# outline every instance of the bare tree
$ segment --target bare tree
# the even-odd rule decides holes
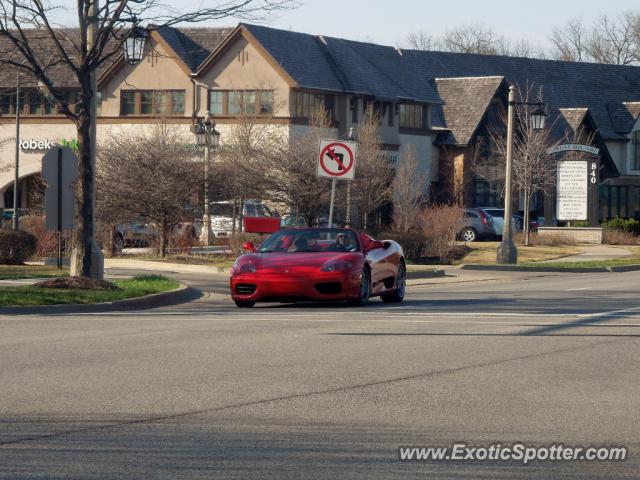
[[[409,33],[406,38],[406,42],[411,49],[426,51],[441,50],[440,40],[435,37],[429,33],[421,30],[420,31]]]
[[[556,177],[555,158],[547,152],[548,148],[558,143],[551,138],[550,129],[536,130],[531,123],[529,117],[531,106],[527,105],[518,105],[515,111],[514,126],[515,130],[513,150],[513,185],[522,195],[524,199],[524,227],[525,245],[530,245],[530,230],[529,221],[531,200],[534,194],[541,192],[547,195],[551,193]],[[491,133],[492,140],[495,150],[495,156],[504,165],[506,157],[507,145],[507,140],[503,128]],[[517,88],[518,103],[535,103],[535,101],[542,101],[542,93],[540,89],[536,94],[533,86],[527,86],[523,88]]]
[[[318,148],[321,139],[331,137],[331,120],[323,105],[319,105],[313,111],[307,127],[293,130],[288,135],[273,134],[270,141],[261,149],[259,161],[253,164],[255,175],[260,176],[261,188],[267,199],[285,206],[305,218],[308,225],[311,225],[320,212],[328,203],[328,193],[330,189],[330,180],[316,177]]]
[[[192,140],[184,136],[173,126],[158,122],[150,130],[137,133],[122,133],[110,137],[110,140],[99,148],[97,165],[98,211],[106,221],[128,220],[143,218],[156,224],[160,238],[160,254],[165,257],[169,237],[176,226],[191,213],[190,203],[201,186],[202,164],[195,156],[190,146]]]
[[[490,28],[479,24],[471,24],[467,25],[463,25],[447,30],[442,37],[441,43],[445,51],[460,53],[470,53],[491,55],[498,54],[500,45],[505,40]]]
[[[353,184],[351,190],[353,202],[361,215],[363,228],[368,228],[371,214],[392,198],[393,167],[383,147],[379,132],[380,124],[380,116],[370,103],[365,110],[362,120],[357,130],[358,152],[358,157]]]
[[[636,35],[637,30],[640,23],[640,15],[629,12],[626,12],[613,19],[605,15],[599,18],[595,24],[588,45],[589,56],[595,61],[599,63],[625,65],[637,62],[640,51],[640,44]]]
[[[557,60],[582,62],[588,60],[588,36],[587,29],[580,18],[576,18],[569,21],[561,27],[554,29],[550,40],[553,46],[552,57]]]
[[[122,44],[132,22],[162,26],[232,17],[257,18],[268,12],[293,6],[292,0],[222,0],[211,6],[199,6],[193,10],[184,9],[180,11],[162,5],[156,0],[105,0],[100,7],[97,0],[77,0],[77,23],[75,29],[55,28],[55,19],[59,7],[43,0],[3,0],[0,4],[0,65],[9,65],[26,74],[45,88],[66,117],[75,122],[78,138],[79,173],[78,200],[77,257],[83,276],[90,276],[92,271],[91,253],[95,220],[93,213],[95,174],[92,162],[92,110],[95,106],[95,74],[97,70],[113,61],[122,49]],[[56,84],[52,73],[61,68],[72,74],[79,86],[78,103],[72,108],[63,88]]]
[[[585,26],[581,19],[577,18],[569,21],[563,27],[554,29],[550,40],[553,45],[552,55],[556,60],[573,61],[590,61],[600,63],[626,65],[640,62],[640,13],[634,12],[624,12],[616,17],[602,16],[589,26]]]
[[[546,54],[543,49],[534,45],[525,39],[520,39],[516,41],[510,41],[505,37],[497,34],[491,29],[479,24],[463,25],[448,30],[442,35],[438,37],[422,30],[408,34],[405,41],[410,48],[425,51],[444,51],[458,53],[466,53],[537,58],[545,58]]]
[[[401,151],[396,168],[393,183],[393,210],[395,230],[406,232],[412,227],[415,226],[420,208],[424,202],[429,174],[422,169],[414,147],[410,145]]]

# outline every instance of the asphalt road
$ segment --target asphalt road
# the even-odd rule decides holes
[[[463,282],[443,284],[435,280],[411,287],[405,304],[393,307],[376,302],[366,308],[348,308],[342,305],[266,306],[248,310],[235,309],[225,295],[226,279],[218,277],[175,275],[206,290],[202,298],[190,304],[141,312],[103,314],[0,317],[0,478],[131,479],[245,479],[572,478],[640,478],[640,452],[640,272],[596,274],[521,274],[497,272],[482,276],[461,272]],[[524,466],[515,462],[399,462],[398,446],[449,445],[455,441],[478,446],[519,442],[535,445],[624,445],[630,448],[627,462],[537,462]]]

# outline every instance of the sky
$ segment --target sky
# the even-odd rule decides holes
[[[443,0],[439,1],[417,0],[300,0],[300,8],[279,13],[276,17],[268,18],[262,23],[267,25],[306,33],[344,38],[390,45],[407,46],[405,41],[407,34],[422,30],[437,36],[450,28],[471,23],[481,24],[514,41],[523,38],[538,46],[549,47],[548,39],[555,27],[560,27],[570,19],[581,17],[587,25],[602,15],[615,16],[624,11],[640,11],[640,5],[637,0],[609,0],[605,2],[590,0],[538,0],[526,2],[514,0]],[[163,0],[183,10],[196,9],[225,1],[195,0]],[[223,19],[206,25],[228,26],[237,24],[238,19]],[[60,18],[61,23],[73,22],[73,12],[68,12]],[[74,0],[57,0],[71,7],[75,4]]]

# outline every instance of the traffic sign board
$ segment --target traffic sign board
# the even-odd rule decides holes
[[[357,146],[357,142],[326,139],[320,140],[319,153],[319,158],[317,170],[317,175],[321,177],[352,180],[354,176],[356,160]]]
[[[78,161],[73,151],[67,147],[54,147],[45,154],[42,161],[42,176],[47,185],[45,192],[45,216],[46,228],[52,230],[66,230],[74,228],[75,220],[74,209],[75,191],[74,183],[78,173]]]

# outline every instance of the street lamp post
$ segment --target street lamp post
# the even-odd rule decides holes
[[[19,197],[18,193],[19,189],[19,167],[20,145],[20,107],[21,109],[20,100],[20,73],[18,70],[16,84],[16,107],[15,115],[16,127],[15,150],[15,171],[13,199],[13,207],[12,226],[13,230],[18,230],[19,224],[19,218],[18,207]]]
[[[532,130],[542,130],[545,124],[546,114],[542,108],[542,103],[538,102],[534,103],[520,102],[515,102],[515,87],[511,85],[509,89],[508,106],[507,143],[505,181],[504,219],[502,240],[497,252],[497,263],[502,264],[513,264],[517,263],[517,248],[513,240],[512,215],[512,179],[514,127],[515,107],[518,105],[537,105],[538,109],[529,116]]]
[[[209,113],[204,120],[198,120],[192,127],[192,131],[196,137],[196,142],[198,146],[203,146],[205,151],[204,174],[204,230],[202,240],[205,246],[210,246],[213,235],[212,236],[210,209],[209,188],[209,177],[211,150],[215,150],[219,146],[220,138],[220,134],[215,127],[215,123],[210,120]]]

